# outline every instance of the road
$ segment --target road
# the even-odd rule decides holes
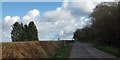
[[[70,54],[70,57],[68,58],[79,58],[79,60],[80,60],[81,57],[81,59],[82,60],[84,60],[82,58],[87,59],[91,59],[91,60],[95,59],[96,60],[102,60],[106,59],[110,60],[114,59],[112,60],[117,60],[116,57],[113,56],[107,53],[101,51],[91,46],[93,45],[89,43],[79,43],[77,42],[73,44],[73,46],[72,50]],[[93,58],[93,59],[92,59],[92,58]]]

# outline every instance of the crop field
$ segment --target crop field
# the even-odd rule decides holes
[[[72,41],[26,41],[22,42],[6,42],[2,43],[2,58],[48,58],[53,57],[56,53],[56,49],[57,49],[62,46],[72,44]]]

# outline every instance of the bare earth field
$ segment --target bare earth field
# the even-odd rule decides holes
[[[0,42],[0,60],[2,57],[2,45],[1,47],[2,44]]]
[[[48,58],[54,55],[56,50],[56,48],[58,48],[61,44],[61,42],[59,41],[40,41],[42,42],[38,41],[28,41],[26,42],[6,42],[2,43],[2,58]]]

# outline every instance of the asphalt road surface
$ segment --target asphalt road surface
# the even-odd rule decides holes
[[[72,50],[70,54],[70,58],[69,56],[70,60],[72,58],[77,58],[77,60],[87,60],[85,59],[90,60],[119,60],[117,58],[109,54],[99,50],[91,46],[93,45],[89,43],[77,43],[77,42],[73,44],[73,46]]]

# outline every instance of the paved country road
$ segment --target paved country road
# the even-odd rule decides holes
[[[89,59],[90,60],[91,58],[91,60],[95,59],[96,60],[119,60],[115,58],[117,57],[115,57],[111,55],[101,51],[91,46],[93,45],[89,43],[81,43],[77,42],[73,44],[73,47],[71,53],[70,52],[70,57],[68,58],[79,58],[79,60],[82,59],[80,60]],[[92,58],[93,58],[93,59],[92,59]]]

